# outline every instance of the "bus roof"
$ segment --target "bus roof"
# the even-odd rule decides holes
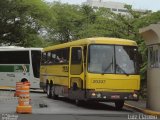
[[[43,51],[49,51],[51,50],[64,48],[72,46],[81,46],[89,44],[109,44],[122,45],[137,46],[136,42],[132,40],[124,39],[117,38],[101,37],[96,37],[92,38],[87,38],[74,41],[73,41],[66,43],[55,45],[44,48]]]
[[[42,48],[27,48],[14,46],[2,46],[1,48],[0,46],[0,51],[22,51],[35,50],[40,50],[41,52]]]
[[[0,46],[0,49],[8,49],[17,48],[15,49],[19,48],[23,48],[25,47],[13,46]]]

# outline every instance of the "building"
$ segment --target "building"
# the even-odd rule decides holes
[[[113,12],[117,14],[127,15],[128,13],[128,11],[125,7],[126,4],[125,3],[117,2],[110,1],[106,0],[86,0],[88,1],[83,3],[83,4],[88,5],[95,9],[97,9],[101,7],[107,8]],[[136,10],[135,8],[135,11],[144,12],[146,12],[146,10]]]
[[[142,27],[139,31],[140,33],[143,37],[147,46],[148,50],[148,61],[147,78],[147,93],[148,97],[147,102],[147,108],[151,109],[152,110],[160,112],[160,79],[160,23],[156,23],[158,24],[152,24],[143,28]]]

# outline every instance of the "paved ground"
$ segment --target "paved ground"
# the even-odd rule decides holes
[[[0,91],[0,119],[4,117],[1,117],[7,115],[11,115],[15,116],[18,115],[18,120],[126,120],[130,118],[130,116],[135,115],[140,116],[138,115],[142,115],[142,113],[139,113],[131,109],[127,108],[124,107],[124,109],[119,111],[117,111],[112,103],[87,103],[79,107],[75,105],[73,101],[63,98],[62,98],[58,100],[48,99],[45,94],[41,93],[31,93],[31,102],[33,109],[33,114],[16,114],[17,98],[13,97],[14,92],[12,91]],[[40,104],[44,104],[48,106],[46,107],[40,107]]]
[[[141,100],[137,101],[126,101],[126,103],[140,108],[145,109],[146,109],[146,101],[144,100]]]

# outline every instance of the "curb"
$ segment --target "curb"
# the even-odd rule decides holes
[[[40,93],[44,94],[43,90],[30,90],[31,93]]]
[[[126,103],[125,102],[124,106],[135,110],[141,112],[145,114],[156,116],[160,117],[160,112],[158,112],[146,109],[139,108]]]
[[[3,87],[5,88],[0,87],[0,91],[15,91],[15,88],[9,88],[11,89],[7,88]],[[37,89],[38,90],[30,89],[30,92],[33,93],[44,93],[43,90]]]

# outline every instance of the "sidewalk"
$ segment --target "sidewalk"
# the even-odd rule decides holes
[[[125,103],[125,107],[126,107],[136,110],[145,114],[151,115],[155,115],[160,117],[160,112],[155,111],[147,109],[146,106],[146,100],[140,100],[138,101],[126,101]]]

